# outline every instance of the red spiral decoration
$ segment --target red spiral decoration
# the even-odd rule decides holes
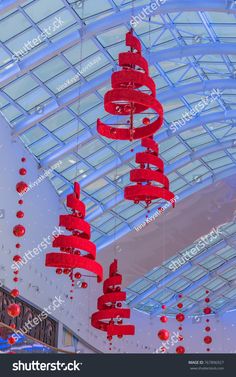
[[[104,281],[103,288],[103,295],[98,298],[98,303],[97,305],[98,311],[93,314],[91,318],[91,322],[92,326],[100,330],[107,332],[107,336],[108,340],[112,340],[112,336],[117,336],[122,339],[123,335],[134,335],[135,331],[135,326],[131,325],[123,325],[123,318],[130,318],[130,309],[126,308],[122,308],[122,304],[121,302],[126,300],[126,292],[121,291],[122,278],[121,274],[117,273],[118,267],[116,258],[110,266],[109,277]]]
[[[70,232],[72,232],[72,235],[58,235],[53,241],[52,246],[60,248],[61,253],[48,253],[46,256],[46,261],[45,263],[47,267],[53,267],[57,268],[57,273],[62,272],[59,268],[64,268],[64,273],[69,275],[73,284],[73,270],[77,268],[87,270],[93,273],[97,276],[97,281],[101,282],[103,278],[103,268],[96,260],[96,245],[90,241],[90,237],[91,233],[90,228],[90,224],[84,220],[86,209],[84,204],[80,199],[80,186],[76,181],[74,184],[74,193],[67,196],[67,205],[72,211],[72,213],[67,215],[61,215],[60,218],[59,226],[63,227]],[[75,273],[76,276],[81,276],[81,274]]]
[[[173,207],[175,206],[174,194],[169,190],[169,182],[168,178],[164,174],[164,164],[162,160],[158,157],[159,151],[158,144],[154,140],[152,136],[142,139],[141,145],[147,149],[143,152],[136,153],[136,163],[140,164],[140,168],[132,169],[130,173],[130,178],[131,182],[135,182],[135,185],[125,187],[124,192],[124,196],[126,200],[133,200],[137,205],[140,201],[144,201],[148,206],[154,200],[161,198],[171,202]],[[150,165],[154,165],[154,169],[150,169]],[[162,185],[162,187],[157,186],[157,184]],[[151,183],[155,181],[155,184]]]
[[[124,116],[129,116],[128,124],[128,128],[117,127],[105,124],[99,119],[97,121],[97,132],[101,135],[111,139],[124,140],[134,140],[149,136],[153,134],[162,126],[163,120],[163,110],[162,105],[156,100],[156,86],[154,81],[149,75],[148,62],[142,55],[142,50],[140,41],[133,35],[132,30],[126,34],[126,46],[130,47],[130,51],[119,54],[119,65],[123,69],[112,73],[111,80],[112,89],[107,92],[104,97],[104,107],[107,112],[113,115]],[[139,114],[149,109],[149,108],[158,114],[158,118],[151,123],[149,118],[144,118],[142,127],[134,127],[134,114]],[[147,87],[149,94],[137,89]]]

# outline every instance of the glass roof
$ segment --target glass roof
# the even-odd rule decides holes
[[[161,266],[153,268],[150,272],[127,287],[127,303],[136,309],[152,315],[157,315],[162,313],[162,304],[167,305],[167,311],[170,315],[178,312],[177,303],[179,294],[183,294],[183,311],[190,315],[201,314],[204,306],[204,298],[208,289],[210,299],[211,307],[215,313],[227,305],[232,305],[232,310],[235,306],[236,290],[236,271],[235,267],[236,255],[236,249],[232,241],[235,237],[236,229],[236,221],[234,221],[220,226],[220,234],[216,239],[197,248],[199,244],[206,235],[200,238],[183,250],[180,251],[169,260],[164,262]],[[195,249],[199,251],[188,260],[185,252]],[[176,268],[174,271],[173,264]]]
[[[6,8],[3,1],[0,5],[0,111],[8,121],[14,135],[18,136],[45,170],[53,168],[49,178],[57,193],[63,201],[70,191],[75,180],[81,183],[82,197],[87,207],[88,218],[93,228],[92,237],[100,249],[107,244],[107,237],[123,235],[145,220],[146,211],[142,205],[135,205],[123,199],[123,189],[129,182],[129,174],[131,167],[135,166],[134,157],[140,142],[117,142],[100,137],[95,130],[97,117],[112,123],[111,117],[104,111],[103,96],[110,87],[111,71],[117,69],[118,52],[125,51],[125,34],[130,28],[130,16],[139,14],[146,1],[112,0],[81,0],[55,0],[51,2],[44,0],[29,0]],[[164,161],[172,192],[178,195],[199,190],[199,183],[210,177],[217,179],[220,173],[231,174],[236,162],[236,130],[235,126],[236,108],[236,57],[235,53],[236,31],[235,7],[230,4],[222,6],[221,12],[210,12],[207,1],[203,10],[189,11],[186,3],[186,12],[171,12],[171,2],[168,14],[163,4],[160,14],[153,12],[150,17],[136,25],[134,32],[141,41],[144,55],[150,63],[150,73],[157,86],[157,97],[164,106],[165,122],[156,139],[160,144],[160,154]],[[167,287],[166,298],[170,291],[187,287],[191,279],[195,281],[204,275],[206,270],[210,271],[220,267],[225,256],[219,255],[214,260],[208,259],[193,269],[191,278],[187,273],[179,288],[177,283]],[[178,129],[175,125],[183,120],[183,115],[198,109],[190,121]],[[162,203],[158,200],[150,209],[158,208]],[[152,278],[146,277],[147,283],[152,283]],[[152,300],[146,310],[154,306]],[[217,91],[218,95],[213,96],[213,90]],[[204,103],[200,109],[198,103]]]

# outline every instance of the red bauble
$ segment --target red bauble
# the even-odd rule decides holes
[[[82,275],[80,274],[82,273],[76,272],[74,276],[76,279],[80,279]]]
[[[19,205],[22,205],[24,203],[22,199],[21,198],[18,202]]]
[[[176,349],[176,353],[179,354],[184,354],[185,352],[185,348],[182,346],[178,346]]]
[[[206,332],[209,332],[211,329],[208,325],[205,329]]]
[[[18,282],[19,279],[16,277],[14,277],[13,280],[14,282]]]
[[[25,232],[26,231],[24,226],[19,224],[17,225],[13,228],[13,233],[16,237],[20,237],[24,236]]]
[[[16,216],[18,218],[23,218],[24,216],[24,212],[22,211],[17,211]]]
[[[16,343],[16,339],[15,341],[14,337],[10,336],[12,337],[7,338],[9,339],[7,340],[10,345],[12,345]]]
[[[81,288],[87,288],[88,286],[89,285],[85,282],[82,282],[81,284]]]
[[[18,297],[19,295],[19,290],[17,289],[13,289],[10,293],[11,296],[14,297]]]
[[[165,310],[166,309],[166,305],[162,305],[162,309]]]
[[[169,319],[165,316],[161,316],[160,319],[161,322],[166,323],[168,320]]]
[[[13,261],[16,262],[20,262],[22,259],[20,255],[16,255],[13,257]]]
[[[26,158],[24,157],[22,157],[21,160],[21,162],[26,162]]]
[[[19,171],[19,174],[23,176],[27,174],[27,170],[25,168],[21,168]]]
[[[182,308],[183,306],[183,304],[182,303],[178,303],[177,306],[178,308]]]
[[[61,273],[62,275],[62,271],[63,272],[61,268],[57,268],[56,270],[56,274],[60,275]]]
[[[209,297],[208,299],[207,297],[205,300],[206,303],[209,303],[210,301]]]
[[[211,314],[212,311],[210,307],[206,307],[205,309],[204,307],[204,311],[203,309],[204,314],[209,315],[207,314]]]
[[[63,270],[64,275],[65,273],[67,276],[70,272],[70,269],[66,268]]]
[[[14,318],[15,317],[19,316],[21,311],[20,306],[17,304],[10,304],[7,308],[7,312],[9,316]]]
[[[181,325],[178,329],[181,331],[182,331],[182,327]]]
[[[183,322],[185,318],[184,314],[182,313],[178,313],[176,316],[176,320],[179,322]]]
[[[13,323],[9,325],[11,326],[10,327],[13,329],[17,328],[15,327],[17,326]]]
[[[169,339],[169,334],[168,330],[164,329],[161,329],[158,333],[158,338],[159,336],[160,340],[165,341]]]
[[[22,245],[18,243],[14,246],[17,248],[20,248],[21,246]]]
[[[212,337],[211,336],[208,336],[204,337],[204,342],[207,344],[211,344],[212,342]]]
[[[181,335],[179,335],[178,340],[179,341],[183,341],[184,339],[185,338]]]
[[[25,194],[23,193],[27,192],[28,188],[28,186],[26,182],[22,181],[21,181],[17,183],[16,186],[16,191],[20,194]]]

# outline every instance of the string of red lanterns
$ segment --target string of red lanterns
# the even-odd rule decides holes
[[[79,279],[83,276],[80,271],[74,271],[77,269],[82,269],[94,273],[97,277],[97,281],[100,282],[103,280],[103,268],[96,260],[96,245],[92,242],[90,240],[91,235],[90,224],[85,221],[86,208],[84,204],[80,199],[80,186],[76,181],[74,184],[74,193],[67,195],[67,206],[71,211],[71,213],[66,215],[60,215],[59,226],[63,227],[68,231],[72,233],[72,235],[60,235],[54,238],[52,246],[56,248],[60,248],[60,252],[55,253],[55,252],[46,254],[46,258],[45,265],[48,267],[55,267],[58,275],[64,274],[69,276],[71,280],[72,286],[70,292],[73,295],[75,283],[75,279]],[[87,288],[88,283],[84,281],[81,285],[81,288]],[[70,299],[74,299],[71,294]]]
[[[91,321],[91,325],[97,329],[103,331],[107,333],[107,339],[111,342],[113,336],[118,336],[116,337],[121,338],[125,335],[135,335],[135,325],[123,325],[123,319],[130,319],[130,308],[122,308],[122,302],[126,300],[126,292],[121,291],[122,275],[118,273],[118,263],[116,258],[110,265],[109,273],[109,277],[104,281],[103,286],[103,295],[98,298],[97,307],[98,311],[92,314]]]
[[[16,303],[13,303],[7,306],[7,314],[12,318],[12,322],[9,326],[13,329],[17,328],[15,322],[14,324],[14,319],[20,315],[21,309],[20,305]],[[21,224],[18,224],[13,227],[13,234],[15,237],[20,238],[24,236],[26,231],[25,227]],[[19,181],[16,185],[16,191],[19,195],[23,195],[28,189],[27,183],[23,181]],[[14,299],[18,297],[20,293],[18,287],[11,290],[10,294]],[[17,267],[14,272],[13,282],[18,283],[19,279],[19,271]],[[20,219],[24,218],[24,212],[19,208],[16,213],[16,219]],[[27,170],[22,166],[19,170],[19,175],[24,177],[27,173]],[[16,263],[21,261],[21,257],[18,253],[13,256],[13,261]],[[15,344],[15,340],[12,336],[8,338],[8,343],[11,345]],[[15,245],[15,249],[19,250],[22,246],[18,241]],[[23,199],[19,199],[17,204],[21,207],[24,203]],[[25,163],[26,162],[26,158],[22,157],[20,162]]]
[[[180,299],[180,301],[177,305],[178,310],[179,308],[179,313],[177,313],[176,318],[176,319],[179,323],[183,323],[185,319],[185,315],[182,313],[183,305],[183,304]],[[185,347],[181,345],[180,345],[176,347],[176,354],[184,354],[185,352]],[[180,342],[184,340],[184,338],[182,334],[180,334],[178,338],[179,343]],[[179,325],[178,330],[181,331],[183,330],[183,324]],[[177,296],[181,299],[182,298],[182,294],[180,294]]]
[[[209,333],[211,331],[211,327],[209,325],[210,319],[207,317],[212,311],[209,305],[210,301],[210,300],[209,296],[208,298],[209,292],[210,291],[206,290],[206,295],[205,302],[207,306],[206,305],[203,309],[203,313],[205,314],[206,318],[206,324],[205,329],[204,329],[206,333]],[[209,335],[205,335],[203,341],[204,339],[204,343],[209,346],[212,342],[212,337]],[[206,350],[208,352],[210,352],[210,348],[208,346]]]
[[[167,341],[168,340],[170,335],[168,330],[162,328],[162,329],[158,331],[157,335],[159,339],[163,341]],[[168,317],[163,313],[160,318],[160,322],[163,323],[163,324],[168,322]],[[163,345],[161,348],[161,352],[164,353],[166,353],[166,349]],[[163,304],[162,307],[163,312],[165,312],[166,309],[166,305]]]

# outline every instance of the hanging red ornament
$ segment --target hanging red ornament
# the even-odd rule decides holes
[[[22,157],[21,160],[23,163],[26,162],[26,158],[24,157]]]
[[[178,313],[176,316],[176,320],[179,322],[183,322],[185,318],[185,315],[182,313]]]
[[[17,183],[16,186],[16,190],[19,194],[23,194],[27,192],[28,188],[28,184],[22,181],[21,181]]]
[[[14,298],[19,296],[19,290],[17,289],[13,289],[10,293],[11,296],[14,297]]]
[[[76,272],[74,276],[76,279],[80,279],[82,275],[80,274],[82,273]]]
[[[159,336],[160,340],[165,341],[169,339],[169,331],[165,329],[161,329],[158,333],[158,338]]]
[[[211,344],[212,342],[212,337],[210,336],[205,336],[204,338],[204,342],[207,344]]]
[[[10,323],[10,327],[13,329],[16,329],[16,325],[13,323],[11,325]]]
[[[125,187],[124,192],[124,196],[126,200],[131,200],[137,204],[143,201],[148,205],[150,205],[152,201],[161,198],[171,202],[173,207],[175,207],[174,195],[169,189],[169,182],[168,178],[164,174],[164,165],[162,160],[158,157],[159,151],[158,144],[154,140],[152,135],[150,137],[142,139],[141,145],[147,149],[143,152],[136,153],[136,163],[140,164],[139,168],[132,169],[130,173],[130,181],[137,183],[134,185]],[[151,170],[150,165],[152,165],[156,168],[152,169]],[[161,188],[155,184],[162,185]]]
[[[16,343],[16,341],[14,337],[12,336],[7,339],[9,340],[7,340],[10,345],[12,345]]]
[[[182,346],[178,346],[176,349],[176,354],[184,354],[185,352],[185,348]]]
[[[16,277],[14,277],[13,280],[14,282],[18,282],[20,280]]]
[[[168,320],[169,319],[165,316],[161,316],[160,319],[161,322],[166,323]]]
[[[22,245],[18,243],[14,246],[17,248],[20,248],[21,246]]]
[[[88,286],[88,285],[86,282],[82,282],[81,284],[81,288],[82,288],[86,289]]]
[[[130,309],[126,308],[117,308],[116,305],[117,302],[122,302],[126,300],[126,292],[113,290],[116,286],[120,286],[122,283],[122,275],[118,273],[118,266],[116,258],[110,266],[109,277],[104,281],[103,288],[103,295],[98,298],[98,303],[97,305],[98,311],[91,316],[91,321],[92,326],[98,329],[106,332],[110,340],[113,338],[111,336],[134,335],[135,331],[135,327],[132,325],[123,325],[120,321],[125,318],[130,318]]]
[[[21,168],[20,170],[19,168],[19,174],[23,176],[27,174],[27,170],[25,168]]]
[[[162,305],[162,309],[165,310],[166,309],[166,305]]]
[[[178,303],[177,306],[177,307],[181,309],[182,307],[183,309],[183,304],[182,303]]]
[[[101,265],[96,260],[96,245],[90,241],[90,224],[84,220],[86,208],[82,201],[80,199],[80,186],[76,181],[74,184],[74,193],[67,196],[67,207],[73,210],[71,214],[61,215],[59,225],[72,233],[72,235],[60,235],[53,240],[52,246],[60,248],[61,253],[48,253],[46,256],[46,261],[45,263],[47,267],[63,268],[68,274],[74,269],[78,268],[87,270],[97,275],[97,281],[101,282],[103,278],[103,270]],[[81,255],[76,252],[82,250],[87,254]]]
[[[112,89],[105,94],[104,99],[104,107],[107,112],[116,116],[129,116],[128,128],[111,125],[107,125],[99,119],[97,121],[97,132],[101,135],[111,139],[126,140],[135,140],[149,136],[153,134],[162,126],[163,120],[163,110],[162,105],[156,100],[156,86],[154,81],[149,75],[148,63],[142,55],[142,50],[140,41],[133,35],[132,30],[126,34],[126,46],[130,46],[130,52],[119,53],[119,65],[123,69],[112,73],[111,80]],[[152,109],[159,117],[151,123],[150,118],[144,118],[140,127],[135,127],[135,114],[140,114],[149,109]],[[149,93],[144,93],[144,90],[138,90],[144,87],[148,88]]]
[[[18,218],[23,218],[24,216],[24,212],[22,211],[17,211],[16,216]]]
[[[212,329],[208,326],[206,328],[205,326],[205,331],[208,332]]]
[[[56,270],[56,274],[60,275],[61,273],[62,275],[63,270],[61,268],[57,268]]]
[[[207,314],[211,314],[212,311],[210,307],[205,307],[207,308],[204,308],[203,312],[204,310],[204,314],[209,315]]]
[[[22,259],[20,255],[16,255],[13,257],[13,261],[16,262],[20,262]]]
[[[24,203],[22,199],[21,198],[18,202],[19,205],[22,205]]]
[[[19,224],[17,225],[13,228],[13,233],[16,237],[20,237],[24,236],[25,232],[25,227],[22,225]]]
[[[7,312],[9,316],[14,318],[15,317],[19,316],[21,311],[20,306],[17,304],[10,304],[7,308]]]

